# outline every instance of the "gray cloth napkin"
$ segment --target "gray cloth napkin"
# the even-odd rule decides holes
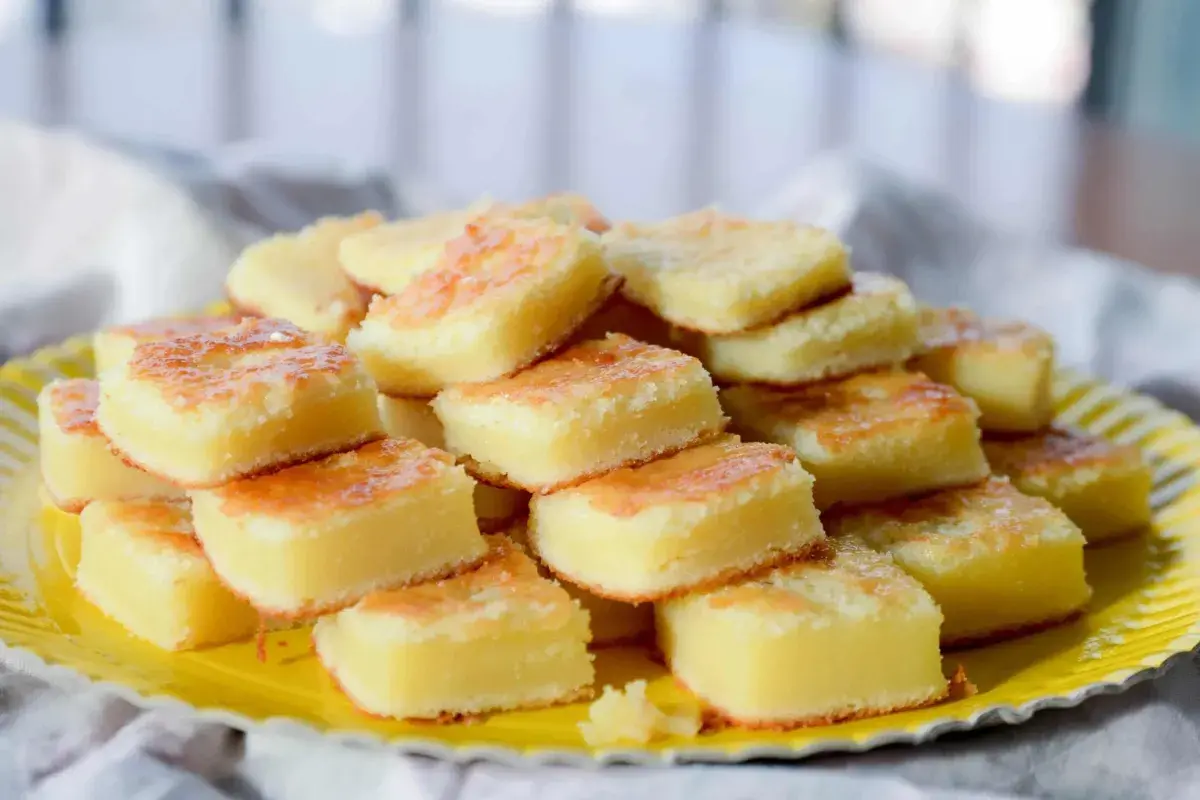
[[[1119,696],[1095,698],[1074,710],[1043,712],[1022,727],[996,727],[917,747],[893,747],[862,755],[818,757],[799,769],[787,764],[607,770],[515,769],[486,764],[460,766],[251,731],[248,737],[168,711],[146,713],[79,680],[49,685],[10,660],[0,671],[0,797],[260,798],[397,797],[464,799],[539,796],[570,798],[714,798],[809,797],[926,800],[1044,796],[1146,800],[1200,796],[1200,676],[1193,661]],[[839,229],[851,244],[856,267],[900,273],[928,302],[966,302],[987,313],[1028,317],[1057,335],[1064,361],[1124,383],[1156,391],[1194,410],[1197,353],[1180,343],[1198,341],[1200,294],[1195,286],[1095,254],[1012,241],[981,226],[941,197],[926,193],[839,153],[814,164],[757,212],[817,221]],[[98,247],[105,258],[82,269],[68,258],[41,268],[71,267],[25,294],[9,289],[0,298],[0,350],[18,351],[137,313],[164,313],[194,306],[202,294],[162,296],[162,307],[146,311],[130,276],[142,277],[148,252],[161,271],[202,271],[204,275],[174,275],[170,285],[204,287],[212,294],[238,245],[265,230],[296,227],[320,215],[374,207],[398,214],[393,192],[376,176],[268,163],[247,152],[214,162],[180,154],[138,152],[135,156],[189,189],[177,205],[189,231],[207,232],[214,238],[185,253],[150,245],[139,247]],[[139,236],[138,214],[131,211],[117,221],[126,237]],[[0,135],[0,173],[6,162]]]

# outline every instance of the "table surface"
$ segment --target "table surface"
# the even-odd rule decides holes
[[[907,177],[948,192],[1000,229],[1104,250],[1163,270],[1200,275],[1200,231],[1192,211],[1200,202],[1200,150],[1085,121],[1068,108],[1007,104],[978,96],[955,74],[882,55],[840,49],[814,33],[746,18],[685,23],[544,12],[489,15],[449,3],[339,28],[276,3],[255,3],[240,26],[232,26],[209,4],[189,2],[190,14],[161,19],[83,20],[58,40],[47,39],[32,19],[0,27],[0,116],[83,129],[137,142],[211,153],[250,139],[286,156],[318,156],[391,173],[429,206],[462,204],[482,194],[511,199],[567,188],[584,192],[614,217],[658,217],[713,202],[749,211],[786,184],[789,176],[819,151],[844,146]]]

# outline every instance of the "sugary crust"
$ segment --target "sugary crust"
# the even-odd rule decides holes
[[[433,718],[404,718],[404,721],[419,724],[447,725],[452,724],[475,724],[485,721],[492,713],[532,710],[567,705],[593,699],[594,691],[591,686],[584,686],[562,698],[549,702],[538,702],[515,706],[468,713],[444,712]],[[358,705],[337,674],[336,670],[322,658],[319,648],[313,649],[324,670],[338,690],[342,693],[358,712],[376,720],[392,720],[392,717],[367,710]]]
[[[713,732],[728,728],[782,732],[800,728],[825,726],[923,708],[946,701],[950,695],[950,687],[948,682],[945,692],[921,702],[876,709],[847,709],[826,714],[793,719],[768,721],[743,719],[704,700],[702,715],[704,732]],[[672,677],[679,687],[693,695],[697,696],[678,675]]]
[[[235,325],[243,318],[243,314],[170,318],[160,318],[138,323],[105,329],[100,333],[130,337],[140,342],[174,338],[202,333],[210,332]]]
[[[984,438],[983,446],[993,468],[1011,476],[1067,472],[1080,468],[1121,469],[1141,463],[1140,451],[1134,446],[1117,444],[1102,438],[1060,428],[1052,427],[1042,432],[1026,436],[1004,436],[989,434]]]
[[[309,461],[356,449],[387,437],[383,432],[371,432],[357,439],[335,447],[315,449],[294,455],[285,461],[272,463],[268,466],[237,475],[236,479],[252,478],[270,474]],[[140,463],[118,447],[109,439],[109,450],[126,465],[138,469],[164,481],[188,490],[213,489],[224,485],[235,478],[225,478],[215,481],[195,483],[182,483],[153,470]]]
[[[971,311],[959,307],[933,308],[920,309],[919,320],[923,352],[927,353],[963,347],[1020,352],[1033,357],[1048,355],[1053,346],[1048,334],[1036,327],[1020,321],[988,320],[980,317]]]
[[[791,564],[825,557],[828,551],[826,542],[822,538],[809,542],[794,550],[780,553],[774,558],[746,568],[735,567],[726,569],[703,580],[656,594],[631,595],[616,593],[574,578],[556,569],[542,558],[531,537],[529,543],[530,549],[542,564],[559,579],[602,598],[633,604],[663,601],[689,594],[714,590],[733,582],[749,579]]]
[[[942,650],[957,650],[984,646],[1021,637],[1069,623],[1081,617],[1086,609],[1080,608],[1066,614],[1044,620],[1022,624],[991,631],[941,639]]]
[[[96,413],[99,397],[99,384],[95,380],[79,378],[56,381],[48,385],[45,390],[45,399],[49,406],[48,410],[51,414],[57,427],[63,432],[93,436],[100,432],[96,424]]]
[[[623,281],[620,276],[610,275],[602,282],[599,292],[585,311],[564,333],[552,341],[548,342],[515,367],[502,375],[489,379],[486,383],[502,380],[512,377],[549,359],[576,343],[576,334],[586,324],[588,320],[602,309],[618,291]],[[437,395],[416,395],[382,392],[385,396],[402,400],[417,400],[428,401]]]
[[[307,604],[297,609],[281,609],[260,604],[248,595],[228,584],[220,574],[214,569],[219,582],[235,596],[252,606],[266,619],[291,623],[307,621],[348,608],[358,603],[362,598],[357,596],[324,604],[318,603]],[[417,575],[405,581],[373,588],[371,593],[400,589],[419,584],[451,579],[471,572],[495,557],[492,551],[487,551],[479,558],[458,563],[445,569]]]
[[[612,466],[592,471],[555,484],[530,486],[513,481],[505,473],[489,470],[467,455],[459,455],[459,460],[468,472],[479,481],[496,487],[524,491],[533,494],[547,494],[564,489],[570,488],[618,469],[637,467],[655,460],[701,444],[705,444],[722,435],[729,421],[724,419],[717,428],[699,433],[690,440],[642,457],[628,460]]]

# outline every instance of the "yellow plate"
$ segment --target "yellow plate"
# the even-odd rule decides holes
[[[1062,420],[1120,441],[1138,443],[1155,463],[1155,529],[1144,538],[1088,551],[1086,568],[1096,593],[1089,614],[1079,622],[1020,640],[954,655],[948,669],[961,661],[980,690],[974,697],[922,710],[789,733],[725,731],[688,740],[668,740],[640,748],[589,749],[575,727],[587,714],[583,704],[540,711],[498,714],[479,724],[443,726],[382,721],[358,713],[328,681],[311,653],[306,629],[270,633],[265,664],[257,661],[253,642],[172,655],[132,639],[74,592],[71,579],[79,531],[74,517],[43,508],[39,498],[36,458],[36,393],[51,377],[89,375],[92,357],[86,340],[75,340],[0,367],[0,573],[0,660],[36,674],[78,674],[105,682],[139,706],[177,705],[245,729],[256,725],[448,758],[579,763],[596,762],[734,761],[765,757],[792,758],[836,750],[861,750],[889,743],[925,741],[942,733],[998,722],[1018,723],[1040,708],[1073,706],[1092,694],[1116,691],[1160,671],[1173,655],[1191,651],[1200,640],[1200,431],[1184,417],[1149,400],[1069,374],[1060,375],[1056,388]],[[641,677],[651,680],[651,696],[679,703],[690,702],[655,663],[638,649],[612,649],[598,654],[598,685]]]

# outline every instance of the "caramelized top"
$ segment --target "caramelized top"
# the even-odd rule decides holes
[[[502,613],[505,606],[515,604],[526,610],[537,609],[565,617],[571,612],[573,606],[565,590],[557,584],[539,576],[535,562],[503,535],[488,536],[489,553],[482,566],[458,576],[399,589],[372,593],[362,600],[355,609],[363,612],[402,617],[416,623],[430,623],[453,616],[497,618],[500,614],[490,614],[491,607]]]
[[[876,614],[887,607],[909,608],[920,605],[932,607],[933,603],[917,582],[897,567],[890,558],[874,551],[856,537],[848,536],[828,541],[821,557],[787,565],[760,576],[713,591],[707,598],[707,605],[714,610],[736,610],[754,613],[800,617],[816,615],[861,616]]]
[[[216,331],[236,325],[243,317],[239,315],[224,315],[183,318],[160,318],[129,325],[110,328],[105,333],[129,337],[140,343],[174,338]]]
[[[512,401],[530,404],[553,402],[565,396],[602,395],[614,391],[619,384],[647,380],[667,380],[671,374],[700,367],[698,360],[676,351],[640,342],[620,334],[611,334],[605,339],[586,341],[513,376],[490,382],[457,386],[452,390],[465,398],[483,400],[500,397]]]
[[[504,210],[514,216],[524,218],[546,217],[565,225],[574,224],[579,225],[594,233],[600,234],[609,230],[611,226],[608,220],[583,196],[571,193],[560,193],[527,202]]]
[[[1004,321],[984,320],[970,310],[955,307],[943,308],[927,308],[921,308],[919,316],[920,336],[926,349],[931,350],[967,345],[1006,350],[1014,350],[1037,354],[1052,346],[1049,335],[1034,326],[1016,321]]]
[[[94,419],[99,397],[99,386],[97,381],[88,379],[66,379],[52,382],[47,389],[50,406],[57,427],[66,433],[97,434],[99,430]]]
[[[574,490],[587,495],[592,506],[615,516],[633,516],[648,507],[664,503],[702,501],[711,499],[713,495],[729,491],[759,476],[777,472],[787,463],[797,463],[795,454],[790,448],[769,444],[739,442],[736,437],[728,436],[717,442],[685,450],[675,455],[636,467],[619,469],[581,485]]]
[[[97,501],[90,504],[87,513],[92,514],[102,511],[110,525],[119,527],[127,534],[149,540],[163,547],[198,556],[202,555],[202,549],[195,536],[191,520],[190,505],[185,501],[133,500],[129,501]]]
[[[642,264],[656,269],[729,274],[731,270],[745,269],[762,270],[791,269],[798,258],[806,267],[810,261],[843,255],[845,249],[834,235],[825,230],[788,221],[759,221],[731,215],[709,208],[653,223],[623,223],[615,226],[604,240],[613,257],[634,256]]]
[[[1017,438],[993,438],[984,441],[984,449],[989,462],[994,470],[1012,477],[1086,467],[1137,465],[1141,463],[1141,456],[1137,447],[1116,444],[1099,437],[1062,429],[1050,429],[1041,433]]]
[[[972,486],[940,491],[917,499],[895,500],[851,510],[827,512],[822,519],[830,535],[858,534],[875,547],[890,550],[904,546],[932,546],[950,555],[965,557],[980,550],[1003,551],[1033,543],[1047,536],[1061,538],[1082,536],[1062,513],[1046,500],[1022,494],[1005,478],[992,477]]]
[[[543,220],[518,220],[499,218],[481,218],[467,224],[463,233],[449,241],[439,262],[413,279],[396,295],[378,298],[372,303],[369,314],[373,317],[385,317],[392,327],[401,328],[424,324],[473,305],[512,285],[533,280],[566,250],[578,242],[578,230]]]
[[[305,332],[288,322],[277,319],[246,319],[236,326],[216,331],[138,344],[127,367],[130,379],[151,382],[179,408],[242,397],[280,385],[299,386],[317,378],[328,378],[357,367],[357,362],[345,347]]]
[[[446,452],[426,447],[412,439],[383,439],[350,451],[284,469],[270,474],[236,480],[214,490],[213,494],[222,501],[222,512],[231,516],[250,514],[276,517],[297,521],[319,518],[344,509],[372,504],[443,475],[455,462]]]
[[[915,424],[976,413],[974,405],[950,387],[933,382],[920,373],[886,371],[860,374],[844,379],[821,382],[790,389],[780,389],[752,386],[739,386],[723,390],[723,396],[728,398],[728,411],[737,424],[754,427],[762,415],[801,427],[815,435],[822,448],[832,451],[850,447],[863,440],[887,435],[889,431],[911,427]]]

